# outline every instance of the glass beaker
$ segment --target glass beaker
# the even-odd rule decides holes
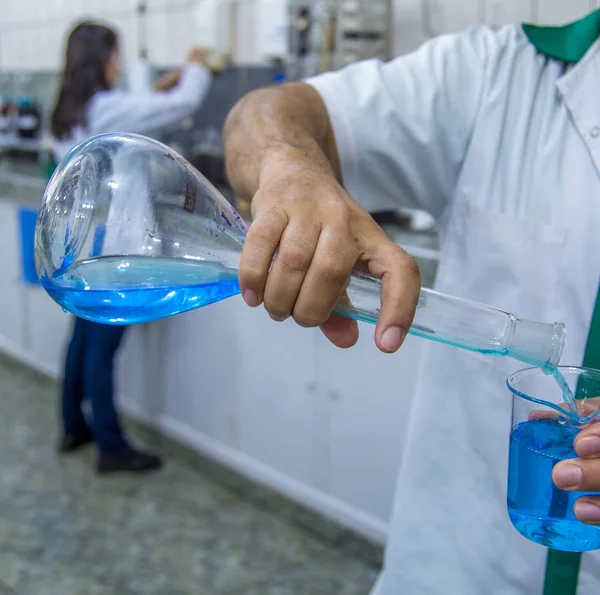
[[[588,425],[600,421],[600,370],[573,367],[559,367],[560,371],[576,398],[579,415],[571,414],[564,409],[563,393],[554,376],[545,374],[538,368],[530,368],[519,371],[508,379],[507,385],[513,396],[513,409],[509,457],[507,506],[510,518],[514,526],[522,535],[538,544],[559,550],[578,552],[600,549],[600,527],[583,524],[574,515],[573,506],[577,499],[583,496],[600,496],[600,493],[582,492],[566,492],[556,487],[552,481],[552,471],[555,464],[563,460],[577,457],[573,442],[578,433]]]

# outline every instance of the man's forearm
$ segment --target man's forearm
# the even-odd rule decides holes
[[[306,83],[290,83],[279,87],[256,90],[245,97],[233,108],[227,119],[224,131],[227,175],[237,195],[246,200],[250,200],[258,188],[267,165],[277,168],[301,167],[330,173],[339,179],[340,171],[334,137],[326,108],[318,93]]]

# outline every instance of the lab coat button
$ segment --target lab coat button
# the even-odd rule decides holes
[[[597,127],[593,127],[590,131],[590,136],[593,138],[598,138],[596,137],[600,136],[600,127],[596,126]]]

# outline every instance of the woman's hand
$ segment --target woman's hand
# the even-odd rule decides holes
[[[600,421],[591,423],[579,433],[574,442],[575,449],[580,458],[563,461],[554,466],[552,477],[555,484],[558,488],[568,491],[581,491],[600,492]],[[596,525],[600,525],[600,493],[599,496],[586,496],[577,500],[574,507],[575,514],[579,520],[585,523]],[[586,406],[595,405],[594,410],[600,408],[600,398],[586,400]]]
[[[181,69],[173,69],[162,75],[155,80],[153,87],[155,91],[167,91],[171,89],[177,85],[180,79],[181,73]]]
[[[203,49],[196,47],[190,49],[187,55],[186,62],[189,63],[202,64],[200,65],[206,66],[207,64],[206,53]]]

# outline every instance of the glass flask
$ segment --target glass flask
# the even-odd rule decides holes
[[[555,464],[562,460],[578,457],[572,444],[579,431],[600,418],[600,371],[573,367],[558,367],[559,371],[576,398],[577,414],[566,411],[561,387],[551,375],[546,375],[538,368],[529,368],[516,373],[508,379],[507,384],[513,399],[513,409],[510,441],[507,502],[510,518],[515,528],[525,537],[541,545],[560,550],[578,552],[600,549],[600,527],[583,524],[573,514],[573,505],[577,499],[586,495],[600,496],[600,493],[580,492],[567,492],[559,489],[552,483],[552,471]]]
[[[240,291],[237,279],[240,256],[248,226],[231,205],[205,178],[177,153],[159,142],[135,134],[105,134],[90,138],[73,149],[60,163],[47,187],[38,216],[35,238],[36,269],[43,285],[52,298],[66,310],[89,320],[112,324],[127,324],[145,322],[183,312],[233,296]],[[555,365],[559,362],[565,339],[564,325],[522,320],[510,313],[422,288],[411,334],[479,352],[503,356],[507,355],[537,366]],[[340,300],[335,310],[338,314],[375,324],[380,308],[380,279],[356,271],[349,280],[346,299]]]

